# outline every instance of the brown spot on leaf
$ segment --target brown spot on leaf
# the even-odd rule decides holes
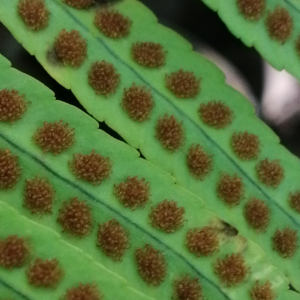
[[[55,288],[61,280],[63,276],[63,271],[59,265],[59,264],[56,258],[49,260],[44,260],[40,258],[37,258],[29,267],[26,272],[27,277],[29,284],[30,284],[36,287]]]
[[[197,228],[191,229],[187,232],[186,239],[186,244],[190,252],[191,252],[197,256],[207,256],[211,255],[216,251],[218,250],[219,244],[217,235],[215,231],[210,227],[206,226],[202,228]]]
[[[214,267],[215,272],[219,277],[222,283],[224,283],[227,287],[234,286],[244,281],[249,271],[245,264],[245,262],[243,257],[239,252],[238,254],[234,254],[228,255],[228,253],[224,259],[218,259]]]
[[[273,242],[273,247],[283,258],[291,257],[294,255],[298,246],[297,245],[298,239],[296,230],[293,230],[287,227],[288,228],[286,228],[282,230],[277,229],[273,237],[272,236]]]
[[[126,36],[129,34],[132,22],[131,21],[131,20],[115,10],[114,10],[101,9],[97,11],[94,21],[94,23],[99,30],[106,36],[110,38],[121,38]]]
[[[110,94],[116,93],[115,92],[120,82],[120,75],[116,72],[116,68],[111,63],[107,62],[104,59],[100,62],[98,61],[92,64],[91,68],[89,72],[88,78],[90,86],[93,88],[96,94],[107,96]]]
[[[43,214],[44,213],[48,213],[52,211],[52,205],[54,198],[55,192],[53,187],[46,178],[40,178],[38,175],[34,178],[26,180],[23,203],[25,207],[29,209],[33,213]]]
[[[78,179],[84,180],[89,182],[94,185],[99,185],[105,179],[110,175],[112,166],[109,158],[106,158],[92,150],[93,151],[89,154],[84,155],[79,153],[73,155],[73,160],[69,162],[70,167],[72,171]]]
[[[138,272],[143,280],[147,283],[151,285],[156,286],[160,285],[164,281],[166,274],[166,270],[167,268],[165,259],[160,251],[157,250],[147,243],[144,248],[138,248],[135,252],[135,257],[137,264],[138,268]]]
[[[218,182],[216,190],[217,192],[218,197],[222,199],[226,204],[230,205],[230,206],[239,204],[239,203],[243,196],[244,192],[244,188],[241,177],[239,179],[235,173],[233,176],[231,176],[225,172],[221,177],[220,181]]]
[[[171,73],[170,75],[166,74],[166,85],[169,90],[178,98],[194,98],[199,94],[200,90],[200,82],[201,80],[197,78],[196,77],[193,72],[183,71],[181,68],[179,71]]]
[[[187,165],[190,172],[194,177],[198,179],[203,180],[208,173],[212,170],[212,155],[207,154],[199,144],[191,146],[187,155]]]
[[[85,40],[81,37],[80,33],[76,30],[72,30],[68,33],[64,28],[56,38],[54,45],[54,49],[58,58],[65,64],[69,65],[73,67],[79,67],[83,62],[87,55],[87,44]]]
[[[266,0],[237,0],[237,2],[239,10],[243,15],[246,19],[251,20],[259,20],[264,12],[266,7]]]
[[[0,190],[4,189],[8,189],[14,187],[17,183],[21,174],[21,170],[18,163],[18,157],[12,154],[9,149],[0,149]]]
[[[202,288],[199,282],[198,278],[193,278],[189,275],[186,275],[179,278],[175,279],[174,284],[174,291],[172,299],[177,300],[201,300],[203,299],[202,292]]]
[[[260,150],[260,146],[259,144],[260,142],[258,136],[250,133],[246,132],[241,132],[237,133],[235,132],[232,137],[231,142],[232,147],[236,155],[243,160],[249,160],[257,158],[258,155]]]
[[[25,99],[24,95],[19,95],[18,91],[14,90],[9,90],[5,89],[0,91],[0,121],[4,122],[8,122],[12,123],[17,120],[21,119],[23,115],[27,109],[28,102],[25,101]]]
[[[49,16],[49,11],[46,7],[45,2],[44,0],[23,0],[18,2],[18,12],[24,22],[28,28],[28,29],[33,30],[39,30],[48,26]]]
[[[146,86],[137,86],[134,84],[127,89],[125,87],[122,100],[122,106],[129,116],[135,121],[143,122],[144,120],[148,119],[154,105],[153,98],[150,90],[146,90]]]
[[[173,115],[169,117],[166,113],[163,117],[159,117],[159,118],[156,125],[156,137],[165,149],[169,150],[167,151],[173,152],[179,149],[183,142],[184,137],[182,125],[182,122],[178,122],[176,118]]]
[[[200,106],[199,111],[199,115],[203,122],[208,125],[217,129],[223,128],[227,126],[231,123],[233,118],[233,114],[229,107],[221,101],[217,101],[213,100],[205,104],[203,102]]]
[[[268,207],[265,203],[265,202],[259,199],[255,198],[251,198],[245,206],[244,213],[246,219],[249,225],[253,228],[260,231],[264,231],[268,225],[269,224],[270,216],[270,211]]]
[[[104,223],[103,225],[99,224],[97,240],[97,244],[101,249],[104,253],[106,255],[110,257],[114,260],[119,261],[121,260],[124,254],[126,249],[128,249],[129,245],[128,240],[128,235],[123,227],[119,223],[117,220],[113,219]]]
[[[19,268],[23,266],[27,259],[29,255],[29,249],[26,240],[15,235],[10,235],[12,236],[9,236],[5,239],[1,239],[0,242],[0,266],[1,266],[7,269]]]
[[[284,177],[284,170],[282,166],[280,165],[279,160],[277,160],[269,161],[268,158],[264,160],[262,160],[256,165],[256,169],[257,175],[260,181],[266,185],[267,187],[271,187],[275,188],[280,184]]]
[[[293,21],[288,11],[284,8],[277,6],[273,12],[269,12],[268,16],[266,20],[266,25],[269,35],[271,38],[276,40],[281,43],[283,43],[291,36],[293,28]]]
[[[63,124],[63,121],[50,123],[44,122],[43,126],[39,128],[35,133],[33,137],[37,145],[39,145],[44,152],[50,152],[56,155],[66,150],[72,146],[75,142],[75,137],[74,128],[70,128],[68,123]]]
[[[250,295],[252,300],[274,300],[276,299],[276,295],[275,294],[272,290],[271,285],[269,281],[267,281],[263,284],[260,284],[257,280],[255,284],[253,287],[250,291]]]
[[[299,213],[300,213],[300,191],[296,191],[298,192],[290,193],[290,195],[289,202],[291,207],[296,211]]]
[[[62,299],[65,300],[102,300],[103,298],[100,293],[96,285],[92,284],[81,284],[81,282],[78,286],[68,289],[66,293],[63,297]]]
[[[77,197],[73,197],[68,201],[64,201],[63,205],[59,210],[59,214],[57,219],[58,223],[62,226],[63,230],[68,233],[78,237],[83,237],[90,233],[92,226],[93,219],[92,217],[91,208],[87,205],[86,201],[79,201]]]
[[[94,2],[94,0],[63,0],[64,2],[70,6],[74,7],[78,9],[84,9],[90,7]]]
[[[165,55],[165,51],[164,51],[162,46],[160,43],[146,42],[138,42],[133,44],[131,50],[132,56],[134,60],[135,61],[142,66],[150,68],[158,68],[164,65],[166,60]]]
[[[171,201],[163,200],[165,201],[161,202],[154,207],[151,208],[151,211],[149,216],[152,226],[168,233],[172,233],[177,230],[181,228],[184,220],[183,217],[185,210],[183,207],[178,207],[176,202],[172,200]]]

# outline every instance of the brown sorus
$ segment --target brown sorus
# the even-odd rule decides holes
[[[52,211],[52,205],[54,198],[55,192],[53,187],[46,178],[41,178],[38,176],[34,177],[34,178],[26,180],[24,192],[23,205],[33,213],[43,214],[44,213],[48,213]]]
[[[37,129],[33,137],[37,145],[39,145],[44,152],[50,152],[56,155],[69,148],[75,143],[75,137],[74,128],[70,128],[68,123],[64,124],[62,120],[58,122],[50,123],[44,122],[43,126]]]
[[[160,251],[156,250],[151,245],[147,244],[142,248],[138,248],[135,252],[135,259],[137,263],[138,268],[138,272],[143,280],[147,283],[151,285],[156,286],[160,285],[164,281],[166,274],[166,270],[167,268],[165,259]]]
[[[250,133],[246,132],[241,132],[237,133],[235,132],[232,137],[231,142],[232,147],[236,155],[243,160],[249,160],[257,158],[258,155],[260,150],[260,144],[258,136]]]
[[[73,67],[79,67],[83,62],[87,55],[87,44],[85,40],[81,37],[80,33],[76,30],[72,30],[68,33],[64,28],[55,39],[54,48],[55,52],[57,56],[64,64],[69,65]]]
[[[244,192],[244,187],[241,178],[237,177],[236,173],[232,176],[226,173],[225,173],[223,174],[222,174],[221,178],[217,184],[216,192],[217,192],[218,197],[222,199],[225,203],[231,206],[239,204],[239,203],[243,196]]]
[[[294,255],[296,251],[298,246],[297,243],[298,242],[297,231],[290,228],[285,228],[282,230],[277,229],[273,237],[272,236],[273,243],[273,247],[283,258],[291,257]]]
[[[198,179],[203,180],[206,176],[212,169],[212,155],[207,154],[199,144],[195,145],[192,145],[189,150],[187,156],[187,165],[190,172],[194,177]]]
[[[78,9],[84,9],[90,7],[94,2],[94,0],[63,0],[65,3],[69,5]]]
[[[182,122],[178,122],[176,118],[173,115],[169,116],[166,113],[163,117],[159,117],[159,118],[156,125],[156,137],[165,149],[166,149],[171,152],[173,152],[179,149],[183,142],[184,137],[182,125]]]
[[[120,76],[121,75],[116,72],[116,68],[111,63],[107,62],[103,60],[100,62],[98,61],[92,64],[91,68],[89,72],[88,78],[90,86],[93,88],[96,94],[107,96],[110,94],[116,93],[115,92],[120,82]]]
[[[268,157],[267,159],[263,160],[262,160],[256,165],[256,169],[257,175],[259,180],[268,187],[271,187],[276,188],[282,181],[284,177],[284,170],[282,166],[280,164],[279,160],[275,160],[269,161]]]
[[[99,224],[97,238],[97,244],[101,249],[104,253],[106,255],[114,260],[119,261],[121,260],[124,254],[126,249],[129,247],[128,236],[124,228],[120,225],[118,221],[114,219],[108,221],[103,224]]]
[[[50,260],[46,259],[37,258],[28,268],[26,272],[27,278],[29,283],[34,286],[38,287],[53,288],[60,282],[63,276],[63,272],[56,258]]]
[[[201,228],[196,228],[190,229],[187,233],[186,238],[186,242],[185,242],[190,252],[191,252],[197,256],[207,256],[211,255],[216,251],[218,250],[219,244],[218,238],[216,233],[213,228],[209,227],[210,226],[206,226]]]
[[[7,189],[11,188],[16,185],[18,181],[21,174],[21,170],[18,163],[18,157],[12,154],[9,149],[0,149],[0,190],[3,189]]]
[[[148,202],[150,195],[150,189],[149,182],[145,182],[147,181],[143,178],[138,180],[138,176],[132,177],[129,176],[125,181],[120,183],[120,184],[114,186],[114,190],[116,195],[120,201],[125,207],[129,207],[133,210],[138,207],[144,207],[147,202]]]
[[[172,200],[167,202],[166,198],[164,201],[157,204],[156,206],[151,208],[151,211],[149,216],[152,226],[168,233],[172,233],[177,230],[181,228],[184,220],[183,217],[185,210],[183,207],[178,207],[176,202]]]
[[[129,116],[131,118],[135,121],[142,122],[148,119],[154,105],[153,98],[150,90],[147,90],[145,86],[137,86],[134,84],[127,89],[125,87],[122,99],[122,106]]]
[[[299,213],[300,213],[300,191],[297,191],[293,193],[290,193],[289,200],[290,205],[293,209]]]
[[[99,185],[105,179],[110,175],[112,166],[109,158],[104,157],[93,150],[90,154],[83,155],[79,153],[73,155],[73,160],[69,162],[70,168],[77,178],[83,180],[87,181],[94,185]]]
[[[49,11],[46,7],[44,0],[23,0],[19,2],[18,7],[18,12],[24,22],[28,28],[28,29],[33,30],[39,30],[43,28],[47,27],[49,19]]]
[[[97,11],[94,21],[94,23],[99,30],[106,36],[110,38],[121,38],[126,36],[129,34],[132,22],[126,17],[117,11],[115,10],[101,9]]]
[[[179,71],[171,73],[170,75],[166,74],[166,85],[169,90],[178,98],[194,98],[199,94],[200,90],[200,84],[201,80],[195,76],[193,72],[185,71],[184,72],[181,68]]]
[[[92,284],[81,284],[81,282],[78,286],[68,289],[66,293],[63,297],[62,299],[65,300],[102,300],[103,298],[100,293],[96,285]]]
[[[4,122],[8,122],[12,123],[17,120],[21,119],[24,113],[27,109],[28,102],[25,101],[25,99],[24,95],[20,95],[15,89],[9,90],[5,89],[0,91],[0,121]]]
[[[198,278],[192,278],[190,275],[186,275],[179,278],[175,279],[174,284],[174,290],[172,299],[177,300],[201,300],[203,299],[201,283],[200,285]]]
[[[29,255],[29,249],[27,243],[27,241],[23,238],[19,237],[15,235],[11,235],[6,238],[2,240],[1,238],[0,243],[0,266],[1,266],[7,269],[10,269],[22,267],[26,261]]]
[[[93,220],[92,216],[91,209],[87,204],[86,201],[79,201],[77,197],[73,197],[68,201],[64,201],[63,205],[59,210],[59,214],[57,219],[58,223],[62,226],[63,230],[68,233],[77,237],[83,237],[90,233],[92,226]]]
[[[266,0],[237,0],[237,2],[239,10],[243,15],[246,19],[251,20],[256,20],[260,19],[265,10],[266,6]]]
[[[244,281],[249,271],[245,264],[245,262],[243,257],[239,252],[238,254],[234,254],[228,255],[228,253],[224,259],[218,259],[214,267],[215,272],[219,277],[222,283],[224,283],[227,287],[234,286]]]
[[[166,60],[165,56],[166,56],[162,46],[160,43],[148,42],[137,42],[132,45],[131,51],[133,59],[140,65],[145,67],[152,68],[158,68],[164,65]]]
[[[278,42],[283,43],[291,36],[293,29],[293,21],[288,11],[284,8],[277,6],[273,12],[269,12],[269,13],[266,19],[266,27],[271,38],[278,41]]]
[[[199,115],[203,122],[208,125],[217,129],[223,128],[227,126],[231,123],[233,118],[233,114],[229,107],[221,101],[217,101],[213,100],[206,103],[206,104],[202,103],[200,106],[199,111]]]
[[[263,284],[260,284],[257,280],[255,284],[250,291],[250,295],[252,300],[274,300],[276,299],[276,295],[275,294],[272,290],[271,285],[269,281],[267,281]]]

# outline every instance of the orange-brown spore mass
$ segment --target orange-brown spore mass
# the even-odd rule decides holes
[[[96,94],[107,96],[110,94],[116,93],[115,92],[120,82],[120,76],[121,75],[116,72],[116,68],[111,63],[107,62],[103,60],[100,62],[98,61],[92,64],[91,68],[89,72],[88,79],[90,85],[94,90]]]
[[[199,115],[203,122],[208,125],[217,129],[220,129],[225,127],[229,125],[232,121],[233,117],[233,113],[227,105],[220,101],[216,101],[214,100],[204,104],[203,102],[200,106],[199,111]]]
[[[203,180],[206,176],[212,169],[212,156],[206,153],[203,149],[199,144],[195,145],[192,145],[189,150],[187,156],[187,165],[190,172],[194,177],[198,179]]]
[[[292,257],[295,253],[298,247],[297,243],[298,243],[297,231],[287,227],[282,230],[277,229],[272,239],[273,241],[273,247],[283,258]]]
[[[169,201],[165,199],[164,201],[159,203],[154,207],[151,208],[151,211],[149,216],[150,222],[152,226],[168,233],[172,233],[181,228],[183,224],[184,218],[183,218],[185,210],[183,207],[178,207],[177,202],[173,201],[174,200]]]
[[[28,28],[28,29],[33,30],[39,30],[46,27],[48,25],[49,17],[49,11],[46,7],[45,2],[44,0],[21,0],[23,1],[19,1],[18,8],[18,12],[24,22]]]
[[[114,260],[119,261],[121,260],[126,250],[129,246],[128,235],[123,227],[119,223],[117,220],[113,219],[106,222],[102,225],[100,224],[98,228],[97,240],[97,244],[101,249],[104,253],[106,255]]]
[[[284,170],[282,166],[280,164],[279,160],[277,160],[269,161],[268,158],[264,160],[261,160],[256,166],[256,170],[258,178],[262,183],[269,187],[271,187],[275,188],[280,184],[284,177]]]
[[[249,271],[245,263],[243,256],[239,253],[238,254],[234,254],[228,255],[228,253],[224,259],[218,259],[214,267],[215,272],[219,277],[222,283],[224,283],[227,287],[234,286],[244,281]]]
[[[68,123],[64,124],[62,120],[58,122],[48,123],[44,122],[43,126],[39,128],[34,134],[33,138],[37,145],[39,145],[44,152],[50,152],[56,155],[66,150],[72,146],[75,142],[75,135],[74,128],[70,128]]]
[[[63,297],[62,299],[65,300],[102,300],[103,298],[100,293],[96,285],[90,284],[81,284],[81,282],[78,286],[68,289],[66,293]]]
[[[122,99],[122,106],[129,116],[131,118],[135,121],[142,122],[148,119],[154,105],[153,98],[151,92],[143,86],[136,86],[134,83],[132,86],[127,89],[125,87]]]
[[[289,201],[290,205],[293,209],[299,213],[300,213],[300,191],[296,191],[298,192],[290,193]]]
[[[18,163],[18,157],[12,154],[9,149],[0,149],[0,190],[4,189],[8,189],[14,187],[17,183],[21,174],[21,170]]]
[[[63,276],[63,271],[59,265],[58,261],[56,258],[49,260],[45,259],[37,258],[28,268],[26,272],[27,277],[29,284],[30,284],[36,287],[55,288],[61,280]]]
[[[138,176],[132,177],[129,176],[125,181],[120,183],[120,184],[114,186],[114,190],[116,195],[120,201],[125,207],[129,207],[133,210],[138,207],[144,207],[147,202],[148,202],[150,195],[150,189],[149,182],[145,182],[147,181],[143,178],[138,180]]]
[[[93,151],[89,154],[84,155],[79,153],[73,155],[73,160],[69,162],[70,167],[72,171],[78,179],[84,180],[89,182],[94,185],[99,185],[105,179],[110,175],[112,166],[110,159],[99,154],[92,150]]]
[[[285,8],[280,8],[278,5],[273,12],[269,12],[268,16],[266,20],[266,27],[271,38],[276,40],[281,43],[283,43],[291,36],[293,29],[293,21],[289,13]]]
[[[217,185],[216,191],[219,198],[220,198],[227,204],[231,206],[239,204],[239,203],[243,196],[244,192],[244,188],[241,177],[240,179],[235,173],[233,176],[231,176],[227,173],[223,174],[220,180]]]
[[[200,90],[200,84],[201,80],[195,76],[193,72],[185,71],[184,72],[181,68],[179,71],[171,73],[172,74],[166,75],[166,85],[169,90],[178,98],[194,98],[199,94]]]
[[[62,206],[59,210],[59,214],[57,219],[58,223],[62,226],[63,230],[68,233],[77,237],[83,237],[90,233],[92,226],[93,220],[92,216],[91,209],[87,204],[86,201],[79,201],[77,197],[75,197],[70,199],[70,201],[65,201]]]
[[[94,0],[63,0],[65,3],[69,5],[78,9],[84,9],[90,7],[94,2]]]
[[[156,125],[156,137],[165,149],[166,149],[171,152],[173,152],[179,149],[183,142],[184,137],[182,125],[182,122],[178,122],[176,118],[172,115],[169,117],[166,113],[163,117],[159,117],[159,118]]]
[[[164,65],[165,64],[166,56],[165,51],[164,51],[162,46],[160,43],[148,42],[137,42],[132,45],[131,51],[133,59],[140,65],[145,67],[152,68],[158,68]]]
[[[186,275],[179,278],[175,279],[174,284],[174,291],[172,299],[177,300],[201,300],[203,299],[201,283],[200,285],[198,278],[193,278],[189,275]]]
[[[252,300],[274,300],[276,299],[276,295],[275,294],[272,290],[271,285],[269,281],[267,281],[263,284],[261,284],[257,281],[253,287],[250,291],[250,295]]]
[[[22,267],[26,261],[29,255],[29,249],[27,243],[27,241],[23,238],[19,237],[15,235],[11,235],[6,238],[7,239],[0,240],[0,266],[1,266],[7,269],[10,269]]]
[[[237,133],[235,132],[232,137],[231,142],[232,147],[236,155],[243,160],[249,160],[257,158],[258,155],[260,150],[260,142],[258,136],[250,133],[246,132],[241,132]]]
[[[40,178],[38,175],[34,178],[26,180],[24,192],[23,205],[33,213],[43,214],[46,213],[50,213],[52,210],[52,206],[54,198],[55,192],[53,187],[46,178]]]
[[[256,20],[260,19],[265,10],[266,6],[266,0],[237,0],[237,2],[239,10],[243,15],[246,19],[251,20]]]
[[[4,122],[8,122],[12,123],[17,120],[21,119],[23,115],[27,109],[28,102],[25,101],[25,99],[24,95],[20,95],[17,90],[9,90],[5,89],[0,91],[0,121]]]
[[[129,34],[131,26],[132,23],[130,19],[126,17],[117,11],[115,10],[101,9],[97,11],[94,21],[94,23],[99,30],[106,36],[110,38],[121,38],[126,36]]]
[[[190,229],[187,233],[186,238],[186,242],[185,242],[189,251],[199,257],[200,256],[207,256],[212,255],[217,249],[218,251],[219,243],[218,238],[216,233],[214,229],[208,226],[206,226],[202,228],[198,228]]]
[[[64,28],[56,38],[54,45],[54,49],[57,56],[64,64],[69,65],[73,67],[79,67],[83,62],[87,55],[87,44],[85,40],[81,37],[80,33],[76,30],[72,30],[68,33]]]
[[[167,267],[166,262],[161,252],[155,249],[150,245],[146,244],[144,248],[138,248],[135,252],[135,257],[137,264],[138,268],[138,272],[143,280],[147,283],[154,286],[159,286],[164,280],[166,275]]]
[[[269,223],[270,217],[270,211],[268,207],[265,202],[259,199],[255,198],[251,198],[245,206],[244,213],[246,219],[249,225],[253,228],[260,231],[264,231],[267,227]]]

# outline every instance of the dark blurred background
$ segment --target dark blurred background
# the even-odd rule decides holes
[[[264,63],[259,54],[253,49],[245,46],[229,32],[216,13],[207,8],[200,0],[140,0],[155,13],[161,23],[177,31],[193,44],[195,50],[200,52],[216,63],[224,72],[228,79],[228,83],[234,86],[247,96],[256,108],[257,114],[280,136],[282,143],[295,154],[300,156],[300,128],[299,115],[300,105],[299,100],[300,92],[298,82],[286,75],[288,84],[280,89],[283,96],[279,99],[270,98],[270,93],[266,92],[266,86],[272,86],[274,78],[281,81],[280,72],[276,72]],[[30,56],[16,41],[0,22],[0,53],[9,59],[14,67],[36,78],[41,81],[56,93],[56,97],[79,107],[84,110],[70,91],[63,88],[52,79],[36,61],[34,57]],[[289,81],[293,81],[294,93],[288,97],[293,99],[285,99],[284,88],[290,88]],[[282,107],[287,107],[284,101],[289,101],[288,112],[285,116]],[[117,134],[113,132],[102,123],[102,128],[119,138]],[[277,106],[273,106],[276,101]],[[280,119],[276,114],[280,114]]]

